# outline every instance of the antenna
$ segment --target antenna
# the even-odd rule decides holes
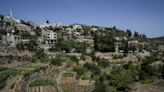
[[[11,17],[13,17],[13,13],[11,8],[10,10],[9,15]]]

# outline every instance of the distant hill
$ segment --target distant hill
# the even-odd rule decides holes
[[[161,37],[151,38],[153,40],[164,41],[164,36]]]
[[[164,36],[161,37],[151,38],[151,40],[164,45]]]

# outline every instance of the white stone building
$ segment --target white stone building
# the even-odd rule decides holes
[[[114,39],[118,41],[127,40],[127,37],[114,37]]]
[[[46,49],[51,48],[55,47],[55,43],[57,42],[57,33],[52,31],[53,30],[42,30],[42,34],[43,42],[45,46],[42,47],[44,48],[48,48]]]
[[[18,44],[20,41],[21,43],[21,37],[17,35],[13,35],[12,33],[7,33],[7,35],[5,36],[3,36],[2,40],[3,38],[2,42],[3,40],[3,44],[4,46],[15,47],[17,43]]]
[[[57,39],[57,33],[52,31],[53,30],[42,30],[42,36],[46,44],[52,44],[56,43]]]
[[[74,30],[78,29],[82,29],[82,25],[80,24],[73,24],[72,26]]]
[[[63,24],[61,23],[42,23],[44,24],[40,24],[40,28],[53,27],[53,28],[63,26]]]

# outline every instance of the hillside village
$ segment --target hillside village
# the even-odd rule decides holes
[[[137,32],[133,32],[129,29],[125,30],[121,30],[115,26],[113,27],[103,27],[92,25],[88,25],[76,23],[70,25],[66,25],[58,23],[52,23],[47,20],[44,24],[37,25],[31,21],[27,21],[15,18],[11,10],[8,16],[0,15],[0,92],[158,92],[162,92],[164,88],[164,83],[162,83],[164,76],[164,44],[157,43],[146,37],[146,35]],[[150,86],[155,88],[154,91],[149,90]],[[146,87],[148,91],[143,91]]]

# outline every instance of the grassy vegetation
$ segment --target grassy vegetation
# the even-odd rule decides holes
[[[29,86],[31,87],[36,86],[47,86],[54,85],[54,82],[51,80],[35,80],[31,82]]]
[[[71,77],[75,74],[71,73],[64,73],[63,76],[66,77]]]
[[[1,72],[0,73],[0,89],[1,89],[5,86],[7,78],[8,79],[11,75],[12,77],[18,75],[22,75],[28,72],[30,71],[28,71],[23,69],[19,69],[13,68],[15,69],[8,69]]]
[[[66,88],[64,88],[64,92],[71,92]]]
[[[24,75],[29,73],[30,71],[35,70],[39,70],[41,67],[41,65],[33,64],[27,64],[29,65],[25,65],[20,67],[8,69],[4,68],[3,70],[3,67],[1,72],[0,70],[0,89],[1,89],[6,85],[6,81],[9,77],[13,77],[17,75]]]
[[[0,85],[0,89],[4,88],[4,87],[6,84],[6,82],[1,82]]]
[[[0,72],[6,70],[8,68],[4,67],[1,67],[0,65]]]

